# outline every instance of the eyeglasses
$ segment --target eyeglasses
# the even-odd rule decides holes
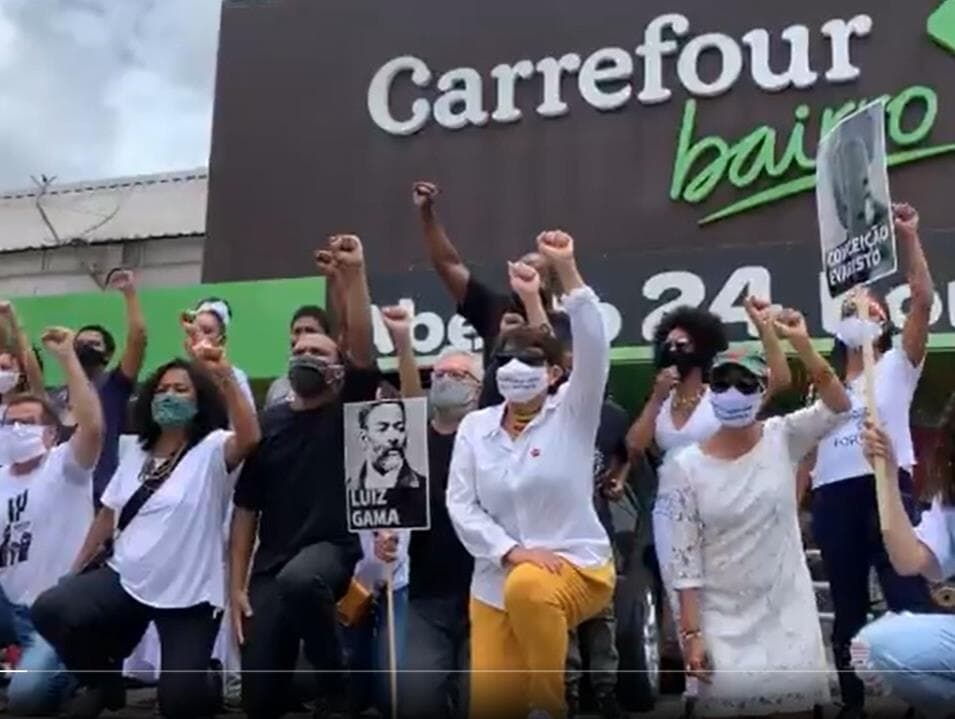
[[[531,350],[526,350],[515,352],[501,351],[495,354],[494,358],[497,366],[501,367],[513,360],[516,360],[532,367],[538,367],[547,365],[547,359],[542,353]]]
[[[719,394],[726,392],[733,388],[737,389],[741,394],[748,395],[752,395],[760,392],[762,388],[762,384],[758,378],[748,373],[744,374],[739,373],[723,377],[714,377],[709,385],[712,392]]]
[[[478,379],[472,374],[466,371],[454,369],[446,369],[442,370],[432,370],[432,379],[440,379],[446,377],[461,381],[467,381],[478,382]]]
[[[666,342],[665,347],[672,353],[689,353],[691,350],[691,344],[689,340],[683,339],[673,340]]]

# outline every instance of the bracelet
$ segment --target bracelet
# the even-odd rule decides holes
[[[681,637],[684,642],[702,637],[702,631],[698,629],[694,630],[681,630]]]

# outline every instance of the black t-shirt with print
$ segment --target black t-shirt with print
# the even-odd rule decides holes
[[[260,513],[258,546],[253,564],[253,574],[268,574],[277,572],[304,547],[321,542],[340,544],[357,560],[361,555],[359,539],[347,529],[344,448],[343,403],[373,400],[380,377],[377,369],[349,369],[346,373],[342,393],[337,401],[317,409],[297,411],[288,403],[275,404],[262,415],[262,440],[245,463],[235,489],[234,503],[238,507]]]
[[[464,298],[456,310],[474,329],[483,342],[483,354],[485,373],[485,379],[479,399],[479,409],[502,403],[503,398],[498,391],[496,383],[496,368],[493,362],[493,354],[500,331],[500,323],[505,313],[514,312],[526,316],[525,310],[517,298],[512,295],[496,292],[470,274]],[[548,315],[558,337],[569,343],[569,321],[565,313],[548,311]]]
[[[621,463],[626,463],[628,458],[626,443],[626,435],[630,425],[628,413],[610,398],[604,402],[601,412],[601,419],[596,438],[594,460],[594,475],[595,481],[615,460]],[[609,502],[598,489],[595,495],[595,505],[600,519],[609,536],[613,539],[614,531],[612,518]]]
[[[450,519],[446,505],[446,494],[450,464],[455,438],[455,434],[447,435],[441,434],[429,427],[428,437],[431,526],[430,531],[413,531],[409,550],[410,564],[409,594],[411,598],[461,598],[463,602],[468,596],[473,567],[473,559],[458,539]]]

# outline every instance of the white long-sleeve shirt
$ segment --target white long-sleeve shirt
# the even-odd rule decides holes
[[[503,592],[506,570],[501,563],[504,555],[514,547],[551,550],[579,567],[597,567],[609,562],[612,556],[608,535],[600,522],[593,503],[593,455],[609,367],[609,345],[596,294],[588,286],[572,290],[562,301],[571,323],[574,365],[568,381],[546,400],[543,409],[513,441],[501,426],[504,403],[466,415],[458,430],[449,473],[447,503],[450,518],[463,545],[476,558],[471,590],[475,599],[497,608],[504,608]]]

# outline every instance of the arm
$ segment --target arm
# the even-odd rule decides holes
[[[9,303],[0,303],[8,307],[9,328],[12,336],[13,349],[31,392],[39,396],[44,396],[46,392],[44,378],[35,352],[25,332],[19,322],[14,307]],[[0,347],[5,343],[2,332],[4,324],[0,323]]]
[[[871,422],[867,422],[864,432],[864,452],[867,459],[874,468],[877,458],[885,463],[886,472],[876,477],[882,535],[891,564],[900,575],[907,576],[922,575],[931,580],[941,581],[946,573],[943,569],[952,567],[951,547],[953,539],[949,534],[941,508],[937,501],[930,510],[922,515],[922,520],[917,531],[912,525],[903,503],[898,482],[898,468],[891,442],[887,434]],[[939,548],[937,555],[924,540]]]
[[[227,470],[231,472],[238,467],[260,441],[260,428],[255,411],[244,391],[235,378],[230,366],[228,374],[218,376],[218,383],[225,402],[230,424],[233,430],[224,447],[224,456]]]
[[[397,305],[381,309],[382,316],[394,344],[398,362],[401,394],[403,398],[421,397],[425,395],[413,349],[411,329],[411,320],[410,313],[403,307]]]
[[[747,297],[744,304],[749,319],[756,329],[763,347],[764,354],[769,368],[769,380],[763,408],[775,396],[787,390],[791,386],[792,380],[791,373],[786,355],[773,324],[773,309],[768,301],[752,297]]]
[[[339,276],[336,272],[328,278],[328,293],[330,313],[336,322],[334,339],[339,343],[340,352],[348,353],[348,320],[346,308],[346,301],[345,288]]]
[[[424,234],[425,242],[431,263],[457,304],[463,303],[465,297],[470,273],[447,234],[437,215],[435,200],[439,191],[437,187],[431,183],[419,182],[413,186],[413,200],[418,208]]]
[[[450,467],[446,500],[449,517],[462,544],[473,557],[492,561],[501,566],[508,553],[519,545],[486,511],[480,504],[476,488],[476,468],[473,448],[468,434],[469,418],[465,418],[457,434]]]
[[[61,365],[66,378],[72,411],[77,427],[70,440],[70,446],[75,463],[84,469],[92,469],[97,463],[102,447],[104,431],[104,423],[102,409],[99,397],[86,375],[76,355],[74,348],[74,332],[61,328],[50,328],[43,333],[43,343]]]
[[[610,347],[596,294],[583,282],[574,257],[574,247],[572,237],[562,232],[544,232],[538,239],[539,251],[546,256],[554,268],[565,294],[564,307],[570,319],[574,367],[566,386],[564,400],[572,411],[582,415],[586,423],[597,426],[609,371]]]
[[[639,416],[630,428],[626,436],[626,443],[631,460],[646,451],[650,446],[654,439],[656,427],[656,421],[667,395],[657,391],[656,388],[645,404]]]
[[[796,474],[797,486],[797,507],[801,507],[806,497],[810,493],[812,481],[811,473],[816,463],[817,453],[816,448],[813,448],[799,463]]]
[[[902,346],[912,366],[919,367],[924,361],[928,339],[931,309],[934,301],[933,281],[918,233],[919,218],[917,213],[912,207],[903,204],[894,206],[893,211],[897,235],[905,247],[905,255],[907,259],[907,277],[911,295],[911,300],[902,335]]]
[[[82,570],[96,555],[108,539],[112,536],[115,524],[115,514],[113,509],[104,506],[97,513],[71,569],[72,574]]]
[[[540,279],[536,270],[527,264],[518,262],[519,263],[508,263],[508,268],[511,287],[520,300],[525,309],[527,325],[534,327],[551,327],[550,322],[540,295]]]
[[[229,568],[228,572],[231,608],[233,626],[239,645],[244,644],[244,619],[252,616],[252,612],[247,593],[247,588],[250,565],[258,526],[258,513],[235,505],[230,528],[229,551]]]
[[[347,320],[347,333],[346,342],[352,363],[357,367],[369,367],[374,364],[373,347],[373,333],[371,317],[371,302],[361,241],[354,235],[344,235],[331,238],[332,251],[341,270],[344,303]]]
[[[119,290],[123,295],[126,307],[127,329],[126,344],[120,362],[119,367],[124,376],[132,382],[135,382],[144,362],[147,344],[147,332],[146,323],[139,297],[133,279],[132,272],[121,271],[114,274],[111,280],[111,286]]]

